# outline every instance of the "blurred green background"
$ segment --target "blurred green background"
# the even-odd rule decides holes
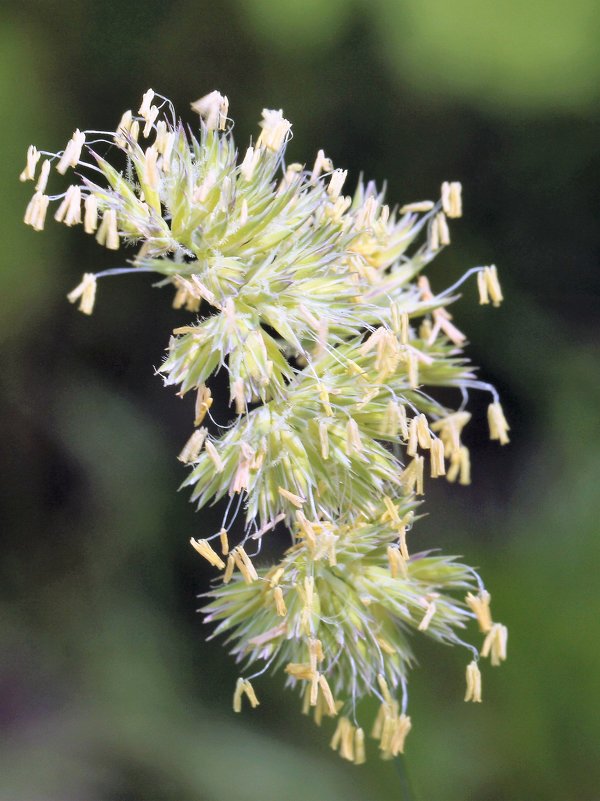
[[[258,681],[261,708],[238,718],[229,710],[236,671],[219,641],[207,643],[195,596],[208,588],[210,576],[187,542],[215,526],[214,512],[197,513],[177,489],[185,471],[174,457],[189,434],[191,402],[179,400],[155,377],[171,328],[184,318],[143,274],[101,282],[95,315],[88,320],[64,300],[83,272],[121,264],[124,256],[98,248],[90,236],[50,223],[41,235],[21,224],[31,186],[17,182],[28,144],[60,149],[76,128],[111,128],[149,86],[171,97],[186,120],[194,121],[187,104],[215,87],[229,96],[239,147],[247,145],[263,107],[282,108],[295,127],[289,158],[310,163],[321,146],[337,165],[387,184],[391,203],[437,196],[442,179],[463,181],[466,217],[453,226],[453,244],[431,267],[433,287],[444,288],[471,265],[497,263],[507,302],[498,310],[478,306],[474,284],[455,308],[457,323],[470,334],[469,355],[500,391],[512,428],[512,445],[502,448],[486,440],[485,398],[472,397],[475,420],[470,427],[474,482],[468,489],[434,484],[412,543],[456,552],[480,567],[493,596],[495,616],[510,627],[509,660],[501,669],[485,669],[483,705],[463,704],[464,655],[416,642],[420,665],[411,677],[411,711],[414,727],[407,744],[406,764],[418,801],[596,801],[600,798],[599,449],[600,60],[598,0],[418,0],[158,0],[105,2],[10,0],[0,9],[0,95],[3,110],[0,169],[0,334],[3,362],[0,401],[2,562],[0,636],[0,798],[4,801],[255,801],[390,801],[402,798],[396,766],[373,759],[361,769],[340,761],[328,748],[329,734],[298,715],[299,702],[278,677]]]

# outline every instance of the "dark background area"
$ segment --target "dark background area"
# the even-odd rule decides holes
[[[419,544],[459,554],[480,568],[493,595],[494,615],[509,626],[509,659],[501,669],[485,670],[483,705],[463,704],[464,656],[419,642],[411,687],[412,732],[407,743],[406,764],[419,801],[594,801],[600,798],[598,761],[600,681],[598,482],[600,459],[598,325],[600,226],[600,10],[596,0],[544,1],[285,0],[48,2],[6,3],[0,13],[0,94],[3,110],[0,170],[0,266],[2,370],[0,401],[2,566],[0,576],[0,798],[4,801],[274,800],[387,801],[401,797],[395,766],[373,758],[361,769],[342,762],[327,748],[330,734],[299,715],[299,701],[278,676],[259,681],[260,709],[234,717],[230,698],[237,671],[219,642],[207,642],[195,595],[206,591],[211,577],[187,542],[215,527],[214,511],[196,513],[178,487],[186,473],[175,457],[190,431],[191,399],[180,400],[155,376],[172,328],[188,318],[143,275],[101,281],[94,316],[80,315],[64,298],[83,273],[122,264],[124,255],[98,248],[92,238],[50,222],[42,235],[21,224],[31,187],[17,182],[30,143],[56,151],[76,128],[112,128],[149,86],[172,98],[183,119],[194,122],[188,103],[215,88],[228,95],[240,149],[255,135],[262,107],[282,108],[295,127],[289,159],[311,163],[321,146],[337,165],[387,184],[390,203],[437,197],[442,179],[463,181],[465,218],[453,225],[453,242],[428,271],[434,288],[442,289],[473,265],[497,263],[507,300],[499,310],[479,306],[473,283],[453,310],[458,325],[470,335],[469,355],[500,391],[512,429],[510,445],[502,449],[487,439],[484,398],[474,397],[467,443],[472,450],[473,484],[466,489],[437,482],[429,489],[425,517],[414,531]]]

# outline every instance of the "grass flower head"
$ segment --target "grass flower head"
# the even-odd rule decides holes
[[[495,266],[471,268],[456,285],[436,291],[422,272],[451,240],[449,223],[462,215],[461,183],[444,181],[439,198],[390,207],[376,184],[362,182],[347,195],[347,170],[336,169],[322,150],[309,165],[285,162],[291,125],[280,110],[263,109],[259,137],[238,155],[231,133],[228,99],[215,90],[191,105],[200,118],[196,134],[180,123],[169,100],[148,89],[137,112],[126,111],[113,132],[75,131],[63,151],[53,155],[30,146],[21,179],[37,182],[24,222],[41,231],[50,202],[56,206],[55,219],[69,226],[80,225],[108,250],[129,249],[128,266],[86,275],[68,297],[86,314],[92,313],[99,277],[134,271],[159,274],[185,319],[172,333],[161,373],[166,385],[197,396],[189,439],[178,457],[190,469],[184,482],[198,508],[228,499],[222,528],[190,543],[220,574],[203,609],[216,634],[225,634],[242,673],[234,691],[233,709],[259,704],[252,681],[265,672],[278,670],[299,693],[304,711],[336,720],[331,746],[346,760],[362,763],[367,753],[364,730],[356,724],[356,702],[369,695],[379,700],[379,712],[370,730],[384,759],[402,752],[411,723],[408,713],[408,673],[414,661],[412,641],[421,636],[468,649],[466,701],[481,701],[480,654],[497,666],[506,656],[506,628],[492,620],[488,594],[476,572],[453,557],[413,549],[412,526],[429,480],[470,481],[470,456],[460,437],[471,416],[464,407],[471,390],[490,392],[489,421],[491,439],[507,443],[509,427],[494,389],[478,379],[463,353],[465,338],[448,310],[462,282],[475,275],[481,303],[497,305],[503,300]],[[219,435],[208,424],[213,397],[208,382],[220,370],[228,376],[231,425]],[[287,529],[290,541],[278,564],[263,566],[258,552],[278,525]],[[46,194],[51,168],[74,181],[62,194]],[[463,630],[474,619],[485,637],[481,651],[462,640]],[[244,510],[244,537],[234,543],[231,530],[237,512]],[[456,390],[456,409],[436,399],[437,388]]]

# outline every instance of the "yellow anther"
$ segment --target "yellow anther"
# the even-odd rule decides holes
[[[406,563],[398,547],[392,546],[387,546],[387,556],[392,578],[398,577],[399,575],[406,579],[407,573],[407,568]]]
[[[235,566],[235,561],[233,556],[229,553],[228,557],[225,571],[223,575],[223,583],[225,584],[229,583],[233,575],[234,570]]]
[[[207,454],[213,463],[214,466],[217,473],[223,472],[225,466],[214,444],[208,439],[205,442],[205,450]]]
[[[58,222],[64,222],[68,227],[76,224],[81,223],[81,191],[79,186],[71,185],[67,190],[65,195],[53,218]]]
[[[477,283],[479,295],[479,299],[480,305],[485,305],[489,304],[489,296],[488,287],[485,274],[485,268],[477,273]]]
[[[481,652],[481,656],[486,658],[489,654],[492,666],[497,666],[506,659],[507,653],[507,641],[508,633],[507,628],[503,625],[495,622],[486,637]]]
[[[418,495],[422,495],[424,488],[424,457],[418,455],[413,458],[408,466],[404,470],[401,475],[401,482],[407,492],[414,492]]]
[[[39,231],[43,230],[49,202],[49,197],[40,192],[36,192],[31,199],[26,209],[24,220],[25,224],[30,225],[34,230]]]
[[[449,245],[451,240],[450,239],[450,234],[445,215],[442,211],[438,214],[437,214],[434,222],[437,224],[438,235],[439,243],[440,247]]]
[[[279,495],[287,500],[291,503],[298,508],[301,508],[305,502],[305,499],[298,495],[282,487],[278,487],[278,491]]]
[[[197,426],[201,424],[212,405],[213,401],[211,391],[205,384],[201,384],[198,388],[196,397],[195,408],[195,414],[194,425]]]
[[[419,414],[416,418],[416,428],[419,446],[423,449],[430,449],[432,441],[427,418],[424,414]]]
[[[352,418],[350,418],[347,423],[346,430],[346,453],[350,455],[361,452],[363,448],[359,430],[357,422]]]
[[[68,143],[58,163],[56,168],[59,173],[65,174],[69,167],[76,167],[80,158],[82,149],[85,142],[85,134],[77,129]]]
[[[262,113],[263,119],[260,124],[262,130],[257,141],[256,146],[265,148],[275,152],[281,149],[281,148],[288,138],[291,128],[291,124],[288,120],[284,118],[282,110],[263,109]]]
[[[214,550],[208,541],[204,539],[195,540],[195,539],[191,537],[190,542],[194,549],[211,564],[221,570],[225,569],[225,564],[219,556]]]
[[[241,708],[242,696],[244,693],[244,681],[242,678],[238,678],[237,680],[233,697],[233,711],[237,713],[241,713]]]
[[[85,213],[84,216],[84,229],[86,233],[92,234],[97,230],[98,224],[98,219],[97,200],[95,195],[91,194],[86,197],[84,204]]]
[[[120,242],[117,227],[117,221],[116,210],[109,208],[104,211],[102,220],[96,234],[96,240],[100,245],[104,245],[107,249],[118,250]]]
[[[243,692],[247,697],[250,703],[252,708],[256,708],[259,704],[258,700],[253,687],[249,680],[245,680],[243,683]]]
[[[481,674],[476,661],[474,660],[466,667],[466,691],[464,700],[467,702],[470,701],[480,703],[482,699]]]
[[[95,299],[96,289],[96,278],[94,274],[89,273],[85,273],[81,282],[78,286],[67,295],[68,300],[73,303],[80,299],[79,310],[88,315],[92,313]]]
[[[358,765],[366,763],[365,743],[364,732],[359,726],[354,733],[354,763]]]
[[[324,675],[320,675],[318,680],[321,691],[324,699],[327,706],[328,712],[331,716],[337,716],[337,709],[335,701],[332,693],[328,683]]]
[[[466,603],[475,614],[481,632],[488,633],[492,627],[492,620],[490,608],[491,595],[485,590],[481,590],[476,596],[469,592],[465,599]]]
[[[408,424],[408,431],[407,454],[409,456],[416,456],[417,452],[418,442],[418,438],[417,419],[412,417]]]
[[[314,674],[314,672],[309,664],[305,663],[288,663],[285,668],[285,672],[294,678],[299,680],[312,681]]]
[[[507,444],[509,441],[508,432],[510,429],[505,417],[500,402],[494,402],[488,406],[488,420],[490,432],[490,439],[499,441],[501,445]]]
[[[322,459],[327,460],[329,457],[329,448],[328,427],[326,421],[319,421],[319,435],[321,450]]]
[[[279,586],[275,586],[273,589],[273,596],[275,603],[277,614],[282,617],[285,617],[287,613],[287,609],[285,603],[282,588]]]
[[[434,615],[436,611],[436,605],[434,600],[428,602],[425,613],[421,621],[418,626],[418,631],[425,631],[427,630]]]
[[[184,446],[178,457],[179,460],[185,464],[189,464],[197,459],[201,451],[207,436],[208,432],[207,428],[202,427],[195,431],[194,431]]]
[[[445,182],[442,184],[441,193],[442,207],[445,214],[450,218],[457,218],[462,216],[462,186],[460,182]]]
[[[411,213],[425,213],[431,211],[435,205],[433,201],[426,200],[428,201],[423,201],[410,203],[405,205],[400,208],[400,214]]]
[[[243,577],[246,583],[250,584],[254,581],[258,580],[258,574],[251,560],[242,545],[238,545],[231,553],[233,556],[235,563]]]
[[[494,264],[485,268],[484,275],[487,287],[492,303],[495,307],[499,306],[503,300],[503,296],[497,274],[497,270]]]
[[[41,154],[34,145],[30,145],[27,151],[27,157],[26,166],[20,175],[20,181],[34,180],[35,176],[36,166],[40,158]],[[43,191],[42,189],[37,191]]]
[[[446,471],[445,469],[444,454],[444,444],[442,440],[438,438],[433,438],[431,444],[431,477],[438,477],[444,475]]]
[[[208,130],[225,130],[229,105],[228,98],[215,90],[199,99],[191,104],[192,110],[199,114]]]
[[[44,193],[46,189],[51,165],[50,160],[46,159],[42,164],[39,176],[35,188],[36,192]]]

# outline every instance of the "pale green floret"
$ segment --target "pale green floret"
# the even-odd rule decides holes
[[[377,693],[377,675],[382,674],[393,689],[403,685],[414,659],[409,633],[417,631],[427,609],[427,599],[434,598],[436,609],[425,635],[448,645],[461,643],[456,634],[472,616],[462,598],[477,585],[472,570],[449,557],[417,554],[407,562],[406,576],[392,577],[387,566],[386,548],[394,534],[388,525],[358,522],[336,529],[335,565],[326,558],[315,559],[307,542],[300,542],[288,551],[280,563],[284,571],[279,581],[287,609],[285,621],[277,614],[270,578],[274,570],[259,570],[261,581],[247,584],[240,578],[209,593],[213,600],[204,608],[208,621],[219,621],[212,636],[228,632],[235,656],[249,671],[252,665],[268,664],[271,670],[308,661],[308,641],[311,637],[320,639],[325,657],[319,669],[326,677],[335,695],[350,703],[357,698]],[[316,601],[307,627],[303,613],[305,605],[300,589],[307,575],[313,578]],[[265,640],[262,636],[266,631],[272,634]]]

